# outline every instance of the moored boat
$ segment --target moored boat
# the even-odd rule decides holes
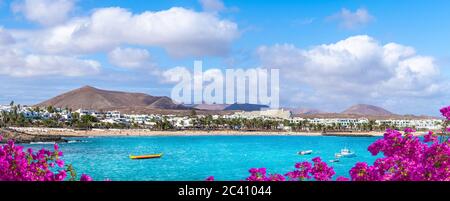
[[[313,151],[311,150],[304,150],[306,151],[301,151],[297,153],[300,155],[309,155],[313,153]]]
[[[332,163],[340,162],[340,160],[341,159],[337,158],[329,161]]]
[[[335,157],[338,158],[345,157],[347,158],[356,157],[356,154],[348,149],[346,148],[343,149],[342,148],[340,152],[335,154]]]
[[[162,157],[162,153],[158,154],[157,154],[141,155],[136,156],[130,155],[130,157],[129,155],[130,159],[134,160],[143,159],[147,159],[160,158]]]

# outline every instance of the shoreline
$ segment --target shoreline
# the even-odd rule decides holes
[[[207,131],[199,130],[189,130],[167,131],[158,131],[147,129],[101,129],[81,130],[77,130],[65,128],[52,128],[30,127],[10,127],[5,129],[1,129],[4,139],[2,140],[13,139],[17,142],[27,143],[40,142],[68,142],[68,138],[78,138],[101,137],[155,137],[202,136],[308,136],[315,137],[319,136],[330,137],[382,137],[385,133],[380,131],[364,132],[330,132],[326,133],[318,132],[303,132],[281,131],[246,131],[224,130],[211,130]],[[428,132],[416,132],[414,136],[423,136]]]
[[[62,138],[64,137],[57,135],[41,134],[39,135],[35,134],[31,134],[24,132],[19,131],[10,129],[8,128],[0,128],[0,132],[1,138],[0,143],[4,143],[11,139],[13,140],[17,143],[30,143],[30,144],[34,142],[53,142],[58,143],[62,142],[64,143],[69,141],[67,140]]]
[[[48,128],[26,127],[13,127],[12,129],[18,132],[39,136],[50,136],[73,137],[103,137],[126,136],[335,136],[358,137],[370,137],[383,136],[384,132],[332,132],[328,133],[316,132],[304,132],[282,131],[246,131],[224,130],[212,130],[208,131],[198,130],[163,131],[158,131],[146,129],[102,129],[82,130],[78,130],[62,128]]]

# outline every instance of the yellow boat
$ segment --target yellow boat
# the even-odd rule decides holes
[[[150,159],[157,158],[161,158],[163,154],[161,152],[160,154],[156,154],[144,155],[135,156],[131,155],[130,156],[129,155],[130,159],[134,160],[141,159]]]

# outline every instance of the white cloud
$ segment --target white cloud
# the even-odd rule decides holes
[[[0,28],[0,47],[4,45],[9,45],[14,43],[15,41],[14,39],[9,32],[5,31],[1,26]]]
[[[75,76],[92,75],[98,73],[100,70],[100,65],[97,61],[79,59],[75,57],[70,57],[51,55],[28,54],[18,49],[12,48],[0,48],[0,75],[6,75],[16,77],[46,76],[49,75]]]
[[[353,104],[359,102],[377,102],[382,105],[384,101],[394,97],[398,100],[402,98],[423,98],[441,95],[443,88],[439,75],[440,69],[435,63],[433,57],[417,55],[414,48],[394,43],[382,44],[369,36],[358,35],[330,44],[319,45],[308,49],[301,49],[289,44],[279,44],[272,46],[262,46],[258,48],[257,53],[265,67],[280,68],[281,84],[289,87],[282,98],[295,104],[301,103],[306,104],[310,101],[318,101],[317,104],[327,104],[332,105]],[[301,99],[291,97],[303,97]]]
[[[86,59],[79,59],[80,56],[72,55],[44,54],[36,52],[30,51],[28,49],[27,43],[22,43],[24,41],[16,40],[11,33],[11,30],[4,29],[0,27],[0,75],[5,75],[13,77],[21,77],[44,76],[52,75],[69,76],[80,76],[91,75],[99,73],[101,64],[97,61]]]
[[[191,75],[191,72],[185,67],[181,66],[177,66],[177,67],[172,68],[163,72],[162,75],[162,80],[160,80],[164,83],[176,83],[180,81],[180,75]]]
[[[16,1],[12,4],[12,8],[13,12],[24,14],[25,18],[31,21],[36,22],[43,25],[53,25],[64,22],[68,17],[73,8],[75,3],[74,0],[19,0],[21,1]]]
[[[43,4],[47,1],[26,1],[16,2],[13,6],[16,12],[24,13],[31,20],[37,20],[49,26],[33,29],[23,29],[9,30],[0,28],[0,74],[14,76],[32,76],[49,75],[76,76],[86,75],[100,72],[100,63],[92,60],[80,59],[89,54],[107,53],[109,62],[119,67],[132,68],[151,67],[149,74],[160,75],[160,71],[151,61],[150,54],[146,49],[130,48],[119,48],[125,46],[160,47],[166,50],[168,54],[175,57],[196,56],[221,56],[227,54],[232,41],[239,36],[238,26],[233,22],[221,19],[213,13],[197,12],[188,9],[175,7],[170,9],[156,12],[146,12],[135,14],[125,9],[116,7],[110,8],[101,8],[93,11],[91,15],[84,17],[77,17],[61,22],[67,18],[67,12],[56,14],[52,13],[58,5],[72,5],[65,8],[73,7],[73,1],[58,0],[44,9]],[[59,21],[45,21],[54,14]],[[33,12],[42,13],[33,15]],[[48,13],[42,10],[48,9]],[[36,10],[30,9],[35,6]]]
[[[204,11],[211,12],[217,12],[224,11],[226,8],[222,0],[199,0],[200,3]]]
[[[371,16],[367,9],[363,8],[359,8],[354,12],[345,8],[344,8],[339,12],[327,18],[331,20],[339,21],[339,26],[343,28],[350,29],[351,29],[363,26],[371,22],[375,19],[373,16]]]
[[[64,24],[36,32],[31,32],[26,36],[30,43],[38,50],[53,53],[86,53],[102,51],[108,51],[118,46],[127,44],[132,45],[153,46],[162,47],[171,55],[175,57],[194,56],[209,56],[207,55],[219,56],[227,54],[231,42],[238,37],[239,33],[237,24],[227,20],[222,20],[213,14],[197,12],[183,8],[177,7],[157,12],[151,12],[149,11],[138,14],[134,14],[124,9],[115,7],[113,8],[104,8],[96,10],[91,16],[83,18],[75,18]]]
[[[110,63],[116,66],[121,67],[127,68],[131,68],[152,67],[149,65],[151,65],[150,61],[151,59],[150,54],[147,50],[143,49],[133,48],[122,48],[118,47],[108,53],[108,59]]]

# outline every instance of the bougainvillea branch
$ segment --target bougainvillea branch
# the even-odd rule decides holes
[[[55,143],[53,151],[42,149],[36,152],[35,152],[30,148],[24,151],[22,146],[16,145],[13,140],[9,140],[5,145],[0,146],[0,181],[60,181],[69,180],[73,181],[76,180],[76,174],[71,165],[65,165],[64,161],[60,158],[64,154],[59,150],[59,146]],[[83,181],[90,181],[93,179],[87,175],[83,174],[80,180]],[[67,178],[68,173],[72,178]],[[0,135],[0,142],[2,139]]]

